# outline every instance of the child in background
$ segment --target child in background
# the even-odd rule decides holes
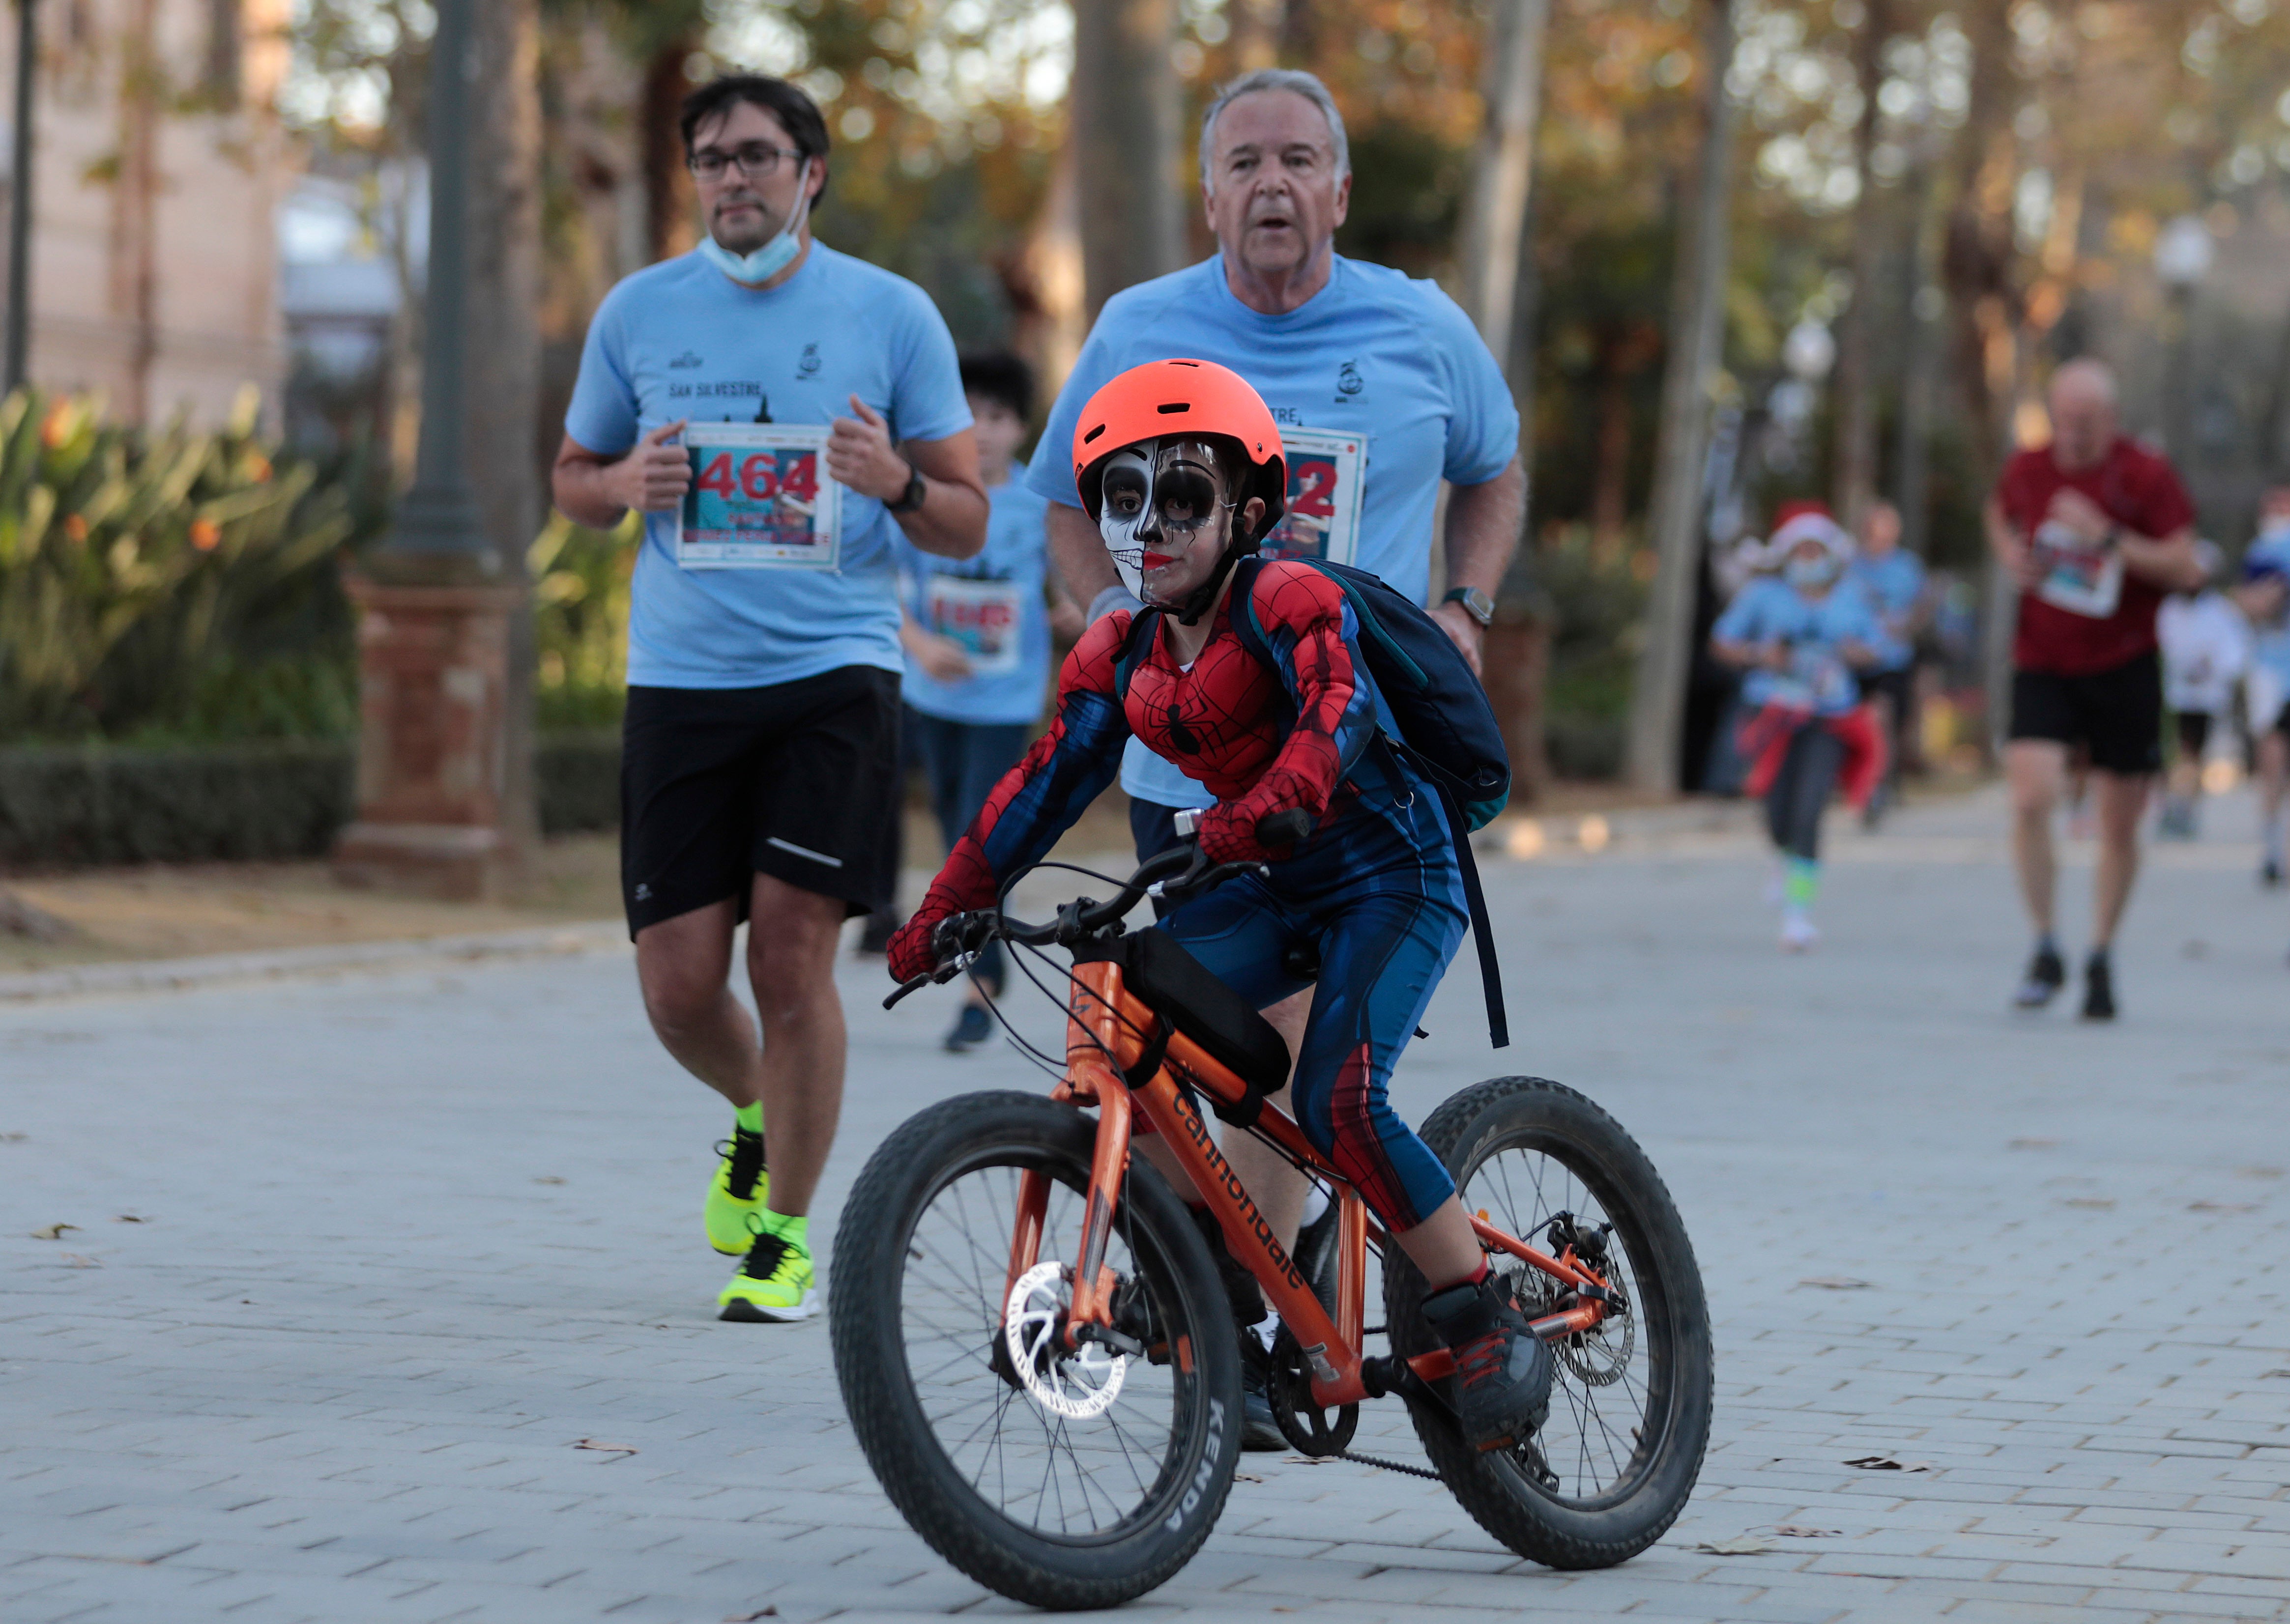
[[[2165,838],[2195,839],[2203,757],[2215,719],[2230,715],[2235,688],[2249,660],[2247,624],[2235,605],[2213,584],[2196,594],[2174,594],[2159,608],[2157,627],[2164,669],[2165,700],[2173,716],[2175,751],[2166,778],[2158,831]],[[2222,558],[2219,548],[2209,540],[2199,540],[2196,548],[2208,580],[2214,580]]]
[[[991,506],[986,546],[977,556],[958,561],[925,554],[901,542],[904,738],[908,759],[922,768],[934,814],[949,848],[967,828],[1000,779],[1024,754],[1048,702],[1053,611],[1046,555],[1046,500],[1011,476],[1029,433],[1033,380],[1025,362],[1005,352],[967,356],[959,363]],[[993,1034],[986,1000],[1000,994],[1006,964],[997,942],[973,966],[965,1002],[944,1045],[957,1053],[981,1045]],[[1060,628],[1069,641],[1083,630],[1080,613],[1058,592],[1058,612],[1071,623]]]
[[[1816,504],[1795,506],[1774,535],[1768,552],[1782,560],[1779,575],[1753,579],[1711,628],[1715,657],[1745,672],[1739,748],[1750,766],[1744,788],[1766,798],[1769,831],[1784,863],[1782,948],[1788,952],[1806,952],[1819,939],[1810,914],[1820,884],[1820,820],[1842,774],[1851,800],[1863,806],[1883,776],[1886,743],[1862,694],[1857,676],[1896,652],[1865,592],[1845,574],[1853,543],[1842,529]]]

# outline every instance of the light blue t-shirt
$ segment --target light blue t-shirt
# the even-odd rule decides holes
[[[1848,576],[1860,583],[1871,600],[1887,629],[1897,633],[1913,613],[1925,590],[1926,577],[1924,564],[1915,555],[1897,546],[1882,557],[1857,555],[1849,566]],[[1905,668],[1910,662],[1914,650],[1909,639],[1894,635],[1892,652],[1878,669],[1888,671]]]
[[[925,293],[904,279],[814,242],[804,264],[787,283],[766,292],[743,287],[692,252],[629,276],[607,294],[591,324],[564,426],[569,436],[590,452],[617,456],[654,427],[675,420],[826,424],[850,415],[853,393],[887,420],[893,439],[942,440],[971,426],[950,333]],[[634,574],[627,679],[633,685],[721,690],[781,684],[858,664],[899,672],[896,523],[877,500],[844,491],[837,568],[681,568],[673,554],[674,515],[650,514]]]
[[[2253,624],[2252,661],[2274,676],[2280,686],[2290,687],[2290,608],[2284,609],[2269,620]],[[2290,576],[2290,527],[2262,532],[2249,547],[2242,563],[2246,580],[2265,571]]]
[[[1247,308],[1230,292],[1220,256],[1120,292],[1106,303],[1053,409],[1026,477],[1047,499],[1078,507],[1070,455],[1077,416],[1091,396],[1117,373],[1149,361],[1175,357],[1205,359],[1230,367],[1260,391],[1282,429],[1318,430],[1362,443],[1361,501],[1350,560],[1420,603],[1427,596],[1433,519],[1440,480],[1475,485],[1496,478],[1518,452],[1519,419],[1500,369],[1466,316],[1434,283],[1336,255],[1327,285],[1295,311],[1270,316]],[[1213,800],[1199,785],[1133,740],[1125,755],[1120,780],[1129,795],[1169,806],[1205,806]],[[1311,522],[1344,523],[1348,494],[1325,483],[1338,463],[1290,455],[1291,507]]]
[[[1045,594],[1047,501],[1015,477],[989,488],[991,508],[986,545],[978,556],[959,561],[927,554],[900,541],[906,608],[922,628],[961,643],[973,663],[974,675],[957,684],[940,684],[910,658],[906,661],[903,691],[906,702],[922,714],[953,722],[977,724],[1030,724],[1039,719],[1046,700],[1051,642]]]
[[[1713,639],[1751,644],[1780,641],[1790,645],[1791,665],[1786,672],[1760,667],[1746,674],[1742,689],[1743,700],[1752,707],[1778,703],[1826,716],[1844,715],[1860,703],[1859,685],[1838,648],[1846,641],[1859,643],[1888,658],[1899,646],[1880,624],[1873,604],[1861,587],[1848,577],[1819,599],[1809,598],[1775,576],[1755,578],[1742,588],[1712,627]]]

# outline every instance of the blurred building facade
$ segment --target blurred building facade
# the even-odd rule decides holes
[[[36,90],[28,378],[43,387],[101,391],[116,417],[157,422],[183,409],[197,422],[221,419],[242,384],[252,381],[276,404],[285,373],[276,216],[294,174],[293,149],[278,120],[276,98],[287,62],[291,0],[37,0],[41,43]],[[16,32],[0,28],[0,83],[13,84]],[[12,110],[0,137],[0,197],[7,192]]]

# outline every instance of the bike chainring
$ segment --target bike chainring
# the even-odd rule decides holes
[[[1347,1404],[1331,1413],[1310,1402],[1310,1373],[1299,1344],[1284,1324],[1269,1355],[1261,1355],[1267,1377],[1267,1396],[1281,1435],[1301,1453],[1313,1457],[1342,1456],[1357,1428],[1358,1404]]]

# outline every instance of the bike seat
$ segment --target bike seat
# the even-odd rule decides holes
[[[1077,961],[1112,960],[1122,964],[1125,987],[1234,1075],[1248,1090],[1248,1099],[1229,1107],[1220,1101],[1216,1114],[1229,1120],[1253,1122],[1262,1098],[1286,1085],[1291,1058],[1284,1037],[1246,1000],[1214,975],[1165,930],[1150,929],[1077,948]]]

